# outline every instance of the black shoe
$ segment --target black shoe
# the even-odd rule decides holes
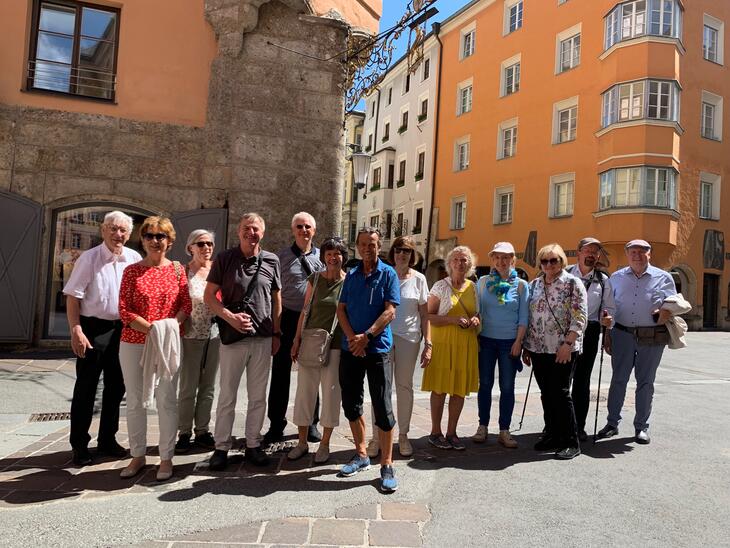
[[[583,429],[581,429],[578,434],[578,437],[581,442],[583,442],[587,441],[588,437],[588,436],[585,430]]]
[[[309,425],[308,432],[307,441],[311,443],[316,443],[320,442],[322,438],[321,434],[315,425]]]
[[[283,430],[275,430],[269,429],[266,433],[263,438],[263,442],[265,445],[269,445],[273,443],[279,442],[283,440]]]
[[[72,461],[75,466],[87,466],[92,464],[92,458],[91,454],[87,448],[83,448],[79,449],[72,449],[73,457]]]
[[[551,436],[546,435],[542,438],[533,446],[536,451],[547,451],[554,450],[558,448],[557,440]]]
[[[597,439],[603,439],[611,437],[618,435],[619,431],[617,426],[613,426],[608,424],[602,428],[597,434]]]
[[[174,449],[176,454],[184,454],[189,452],[192,448],[191,439],[192,436],[191,433],[181,433],[176,444]]]
[[[100,442],[97,447],[97,454],[109,456],[117,458],[123,458],[127,456],[127,450],[113,439],[107,442]]]
[[[256,466],[265,466],[269,463],[270,459],[269,458],[260,447],[249,448],[247,447],[245,451],[245,460]]]
[[[636,443],[646,445],[650,443],[650,438],[647,431],[645,430],[636,430],[635,433],[635,439]]]
[[[212,455],[209,461],[209,469],[213,471],[223,471],[227,466],[227,460],[228,451],[224,450],[215,450]]]
[[[574,458],[581,454],[581,450],[577,447],[567,447],[560,450],[555,453],[556,458],[563,460],[569,460]]]
[[[210,450],[215,448],[215,441],[213,436],[210,432],[206,432],[201,434],[197,434],[194,439],[194,444],[200,447]]]

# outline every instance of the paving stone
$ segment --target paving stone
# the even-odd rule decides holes
[[[310,543],[315,544],[338,545],[361,545],[364,541],[365,521],[359,520],[337,519],[319,519],[314,521]]]
[[[266,544],[285,544],[302,545],[307,541],[309,533],[309,520],[305,519],[291,518],[286,519],[274,520],[267,523],[262,539],[262,542]]]
[[[422,546],[422,541],[419,529],[417,524],[413,522],[401,521],[370,521],[368,530],[369,544],[375,546],[389,546],[412,547],[418,547]]]
[[[420,504],[383,502],[381,505],[381,516],[383,520],[401,520],[408,521],[425,522],[430,519],[430,513],[427,506]]]
[[[337,518],[364,519],[377,519],[377,504],[363,504],[355,506],[343,508],[337,510],[335,516]]]
[[[258,541],[261,523],[252,523],[209,531],[205,531],[181,536],[174,537],[168,540],[191,542],[196,541],[221,542],[238,543],[254,543]],[[176,542],[175,546],[179,546]]]

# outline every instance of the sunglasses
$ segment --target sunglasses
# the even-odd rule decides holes
[[[204,247],[208,247],[212,248],[214,247],[214,243],[209,241],[203,241],[199,242],[195,242],[194,245],[201,249]]]
[[[555,257],[548,259],[541,259],[539,263],[543,266],[550,264],[551,265],[555,265],[559,263],[561,259]]]
[[[296,227],[298,229],[304,229],[309,230],[313,228],[311,225],[307,224],[297,224]]]
[[[396,247],[398,248],[394,248],[394,253],[399,254],[405,254],[407,253],[409,254],[413,251],[409,248],[401,247]]]
[[[163,241],[168,238],[168,235],[164,233],[145,233],[142,235],[145,240],[149,241],[156,240],[159,242]]]

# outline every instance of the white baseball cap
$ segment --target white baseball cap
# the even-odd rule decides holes
[[[494,253],[499,253],[510,254],[515,255],[515,251],[513,245],[509,242],[497,242],[489,253],[490,256]]]

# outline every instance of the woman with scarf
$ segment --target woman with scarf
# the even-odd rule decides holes
[[[486,442],[492,399],[491,395],[495,377],[495,365],[498,364],[500,393],[499,408],[499,431],[498,442],[506,448],[517,448],[517,443],[511,436],[509,431],[515,400],[515,376],[523,368],[520,359],[523,339],[527,329],[529,292],[527,282],[519,278],[514,268],[515,252],[512,244],[508,242],[497,242],[489,254],[492,262],[492,268],[489,274],[478,279],[477,288],[482,325],[479,337],[479,387],[478,396],[479,426],[472,440],[478,443]]]

